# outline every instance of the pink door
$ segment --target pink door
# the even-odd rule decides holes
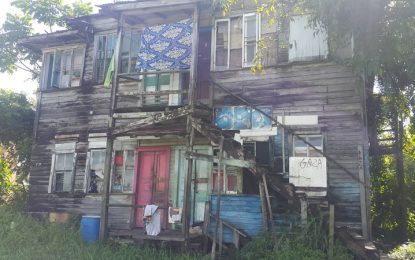
[[[161,218],[161,227],[166,229],[167,225],[168,195],[169,173],[170,147],[145,147],[137,149],[137,154],[136,167],[137,171],[136,180],[136,205],[143,206],[151,204],[158,205]],[[136,209],[136,227],[144,227],[143,216],[144,208],[141,207]]]

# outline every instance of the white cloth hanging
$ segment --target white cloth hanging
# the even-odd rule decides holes
[[[144,210],[144,219],[145,227],[147,235],[153,236],[157,236],[160,233],[161,229],[160,213],[159,213],[157,205],[146,205],[145,209]]]

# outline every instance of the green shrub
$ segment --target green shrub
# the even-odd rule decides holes
[[[404,245],[398,247],[393,250],[389,255],[390,258],[400,260],[415,260],[415,242],[411,242]]]
[[[322,221],[311,221],[305,226],[299,226],[295,233],[289,234],[280,234],[273,236],[268,233],[263,234],[250,242],[237,254],[237,258],[242,259],[272,259],[279,260],[300,259],[304,260],[327,259],[328,241],[327,233]],[[334,248],[334,259],[339,260],[343,260],[354,259],[341,244],[336,241]]]

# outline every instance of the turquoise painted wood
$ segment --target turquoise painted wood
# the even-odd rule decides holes
[[[192,201],[191,212],[191,222],[192,224],[204,221],[204,210],[205,202],[209,200],[210,187],[212,167],[212,163],[203,161],[195,161],[194,166],[192,180],[192,184],[191,197]],[[183,207],[183,200],[185,175],[187,171],[187,161],[185,157],[186,147],[174,147],[174,154],[172,164],[170,184],[172,188],[170,192],[170,200],[175,207]],[[212,147],[199,145],[194,147],[195,152],[203,154],[212,154]]]
[[[221,195],[221,205],[220,218],[224,221],[228,222],[247,234],[252,238],[260,234],[263,230],[262,218],[261,201],[260,197],[257,195]],[[292,232],[293,226],[300,224],[300,215],[287,213],[286,210],[287,206],[285,201],[279,201],[272,197],[272,207],[275,218],[274,219],[275,228],[277,232],[287,233]],[[224,225],[223,240],[226,243],[233,243],[233,234],[232,230]],[[216,211],[217,195],[211,195],[211,214],[215,215]],[[216,222],[212,216],[209,223],[209,234],[214,235]]]
[[[239,229],[243,231],[251,237],[258,235],[263,229],[262,220],[261,201],[259,196],[245,195],[238,195],[234,196],[228,195],[222,195],[221,198],[220,218],[225,221],[232,224]],[[223,237],[223,241],[230,244],[233,240],[233,234],[231,229],[224,226]],[[211,213],[215,216],[217,205],[217,195],[211,195]],[[209,231],[212,235],[214,233],[216,221],[212,218],[211,219],[209,227]]]

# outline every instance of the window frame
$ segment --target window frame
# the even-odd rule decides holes
[[[110,188],[111,194],[133,194],[134,192],[134,186],[135,184],[134,179],[136,172],[136,150],[132,149],[125,149],[121,150],[117,150],[113,152],[112,160],[111,175],[111,183]],[[116,159],[117,152],[118,152],[122,153],[123,157],[122,174],[121,186],[121,190],[114,190],[114,180],[116,172],[115,157]],[[128,157],[128,152],[132,152],[131,151],[133,152],[133,174],[131,182],[131,190],[127,191],[124,190],[126,173],[126,159],[124,159]]]
[[[228,18],[215,19],[214,24],[214,29],[212,32],[212,43],[211,68],[213,68],[213,71],[220,71],[229,70],[231,66],[230,62],[231,46],[231,19],[237,17],[242,17],[242,33],[241,44],[242,48],[241,63],[242,61],[241,69],[245,68],[249,68],[254,66],[256,62],[248,63],[246,60],[246,55],[247,53],[246,48],[245,37],[247,29],[245,25],[247,18],[251,17],[255,17],[255,30],[256,34],[255,39],[255,56],[258,51],[258,44],[261,39],[262,30],[262,22],[261,15],[255,12],[251,12],[238,15],[231,16]],[[219,22],[227,22],[228,26],[227,66],[222,66],[218,67],[216,64],[217,58],[217,52],[216,54],[217,46],[216,47],[217,39],[217,30]]]
[[[134,54],[133,52],[132,54],[133,49],[132,44],[133,40],[133,36],[135,33],[138,38],[138,43],[137,50],[139,50],[139,49],[141,45],[141,36],[142,30],[132,30],[124,31],[121,39],[120,54],[120,69],[119,69],[121,74],[126,74],[133,73],[135,69],[135,63],[133,67],[132,62],[135,56],[135,58],[137,62],[137,58],[138,52]],[[128,71],[126,72],[122,72],[122,67],[121,63],[123,58],[122,55],[123,47],[125,38],[127,33],[130,35],[129,51],[128,64]]]
[[[43,91],[47,91],[65,89],[69,89],[83,86],[82,85],[82,81],[83,81],[85,61],[86,49],[86,44],[78,44],[65,46],[60,47],[48,48],[42,50],[42,66],[40,80],[41,78],[40,89]],[[53,83],[53,76],[55,65],[55,59],[57,52],[62,52],[63,53],[67,51],[71,51],[71,65],[69,73],[70,78],[69,79],[69,83],[67,87],[54,87],[52,86],[48,87],[48,83],[49,73],[53,73],[51,80]],[[74,54],[76,49],[81,49],[81,55],[82,59],[79,80],[79,86],[72,86],[72,74],[74,63]],[[49,54],[53,54],[54,58],[51,72],[49,70],[50,59],[47,58]],[[59,86],[62,80],[62,73],[59,77]],[[62,61],[60,65],[62,69]]]
[[[253,12],[254,13],[245,13],[243,14],[242,23],[242,66],[243,68],[247,68],[251,67],[255,65],[255,62],[249,63],[247,63],[246,58],[247,50],[246,52],[246,47],[247,45],[245,41],[245,35],[247,31],[245,24],[246,24],[246,19],[249,17],[255,17],[255,30],[256,34],[255,41],[255,55],[257,54],[258,50],[258,43],[261,38],[261,15],[257,13]]]
[[[69,193],[73,193],[74,191],[75,174],[76,168],[77,157],[77,153],[73,150],[67,149],[69,150],[59,150],[55,151],[52,155],[52,160],[51,165],[50,176],[49,180],[48,193],[61,194]],[[71,187],[70,191],[56,191],[56,164],[57,156],[61,154],[73,154],[72,166],[71,177]]]
[[[91,195],[97,194],[95,195],[100,195],[103,193],[99,191],[98,192],[94,193],[89,192],[90,180],[91,182],[90,174],[92,158],[92,153],[96,151],[99,151],[104,152],[104,166],[103,171],[105,171],[105,163],[106,149],[105,147],[103,148],[90,148],[87,153],[86,165],[85,170],[85,178],[84,182],[85,182],[84,188],[84,192],[87,194]]]
[[[231,34],[230,29],[230,18],[221,18],[223,19],[219,19],[215,20],[214,31],[213,29],[212,34],[213,45],[212,43],[213,48],[212,55],[213,53],[212,63],[212,67],[214,71],[218,71],[227,70],[230,68],[230,51],[231,43],[230,38]],[[228,24],[228,31],[227,58],[227,66],[220,66],[220,68],[217,67],[216,62],[217,55],[216,54],[216,50],[217,30],[217,24],[221,22],[227,22]]]
[[[113,31],[108,31],[95,34],[94,39],[94,51],[93,56],[94,54],[93,63],[93,78],[94,82],[99,83],[97,84],[104,83],[108,67],[110,63],[110,60],[106,65],[104,61],[104,71],[102,80],[101,81],[98,77],[98,70],[97,72],[98,66],[97,67],[98,61],[98,54],[97,56],[99,38],[104,36],[107,37],[106,39],[105,48],[105,52],[104,57],[108,56],[107,55],[108,47],[107,49],[108,44],[108,37],[112,35],[117,39],[117,33],[114,29]],[[115,54],[116,45],[114,48],[114,52]]]
[[[306,139],[307,142],[309,142],[309,138],[317,137],[321,138],[321,145],[320,143],[321,150],[319,151],[324,152],[324,136],[321,134],[308,134],[310,135],[304,134],[306,135],[297,135],[299,136],[305,139]],[[293,141],[292,145],[293,149],[293,157],[302,157],[304,156],[297,156],[296,153],[296,141],[297,137],[295,134],[293,137]],[[306,149],[307,153],[307,156],[304,157],[311,157],[310,156],[310,149],[314,149],[307,144],[305,143],[307,147]],[[325,157],[322,155],[318,157]],[[299,139],[298,139],[298,140],[302,141]],[[317,148],[319,147],[317,146],[316,146]]]

